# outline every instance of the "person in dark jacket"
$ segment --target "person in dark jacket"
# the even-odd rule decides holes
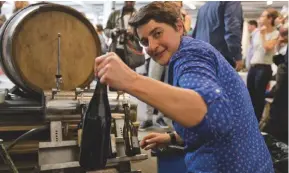
[[[137,10],[133,7],[135,6],[135,1],[125,1],[122,9],[116,10],[111,13],[107,22],[104,32],[107,37],[112,39],[112,42],[109,48],[109,50],[114,52],[119,55],[124,62],[133,69],[142,65],[145,63],[145,59],[142,48],[139,44],[137,39],[132,33],[132,31],[128,23],[128,22],[132,16],[136,11]]]
[[[211,44],[213,46],[222,54],[231,65],[234,68],[238,71],[242,69],[243,65],[242,56],[241,42],[243,29],[243,13],[242,9],[241,2],[235,1],[210,1],[205,4],[199,9],[195,28],[193,32],[193,38],[199,39]]]

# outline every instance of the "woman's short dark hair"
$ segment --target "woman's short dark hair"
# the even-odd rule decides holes
[[[266,9],[266,10],[268,14],[267,17],[270,18],[272,18],[271,25],[274,26],[275,24],[275,20],[278,16],[279,18],[279,13],[276,9],[272,8],[270,8]]]
[[[256,20],[249,20],[248,23],[250,25],[254,25],[257,29],[258,25],[258,24]]]
[[[178,20],[180,17],[180,9],[176,7],[176,5],[172,2],[166,2],[155,1],[143,7],[133,16],[129,22],[129,26],[130,25],[134,28],[134,32],[136,33],[136,29],[140,26],[146,24],[151,20],[153,20],[160,23],[164,23],[169,25],[173,27],[176,31],[177,27],[176,24]]]

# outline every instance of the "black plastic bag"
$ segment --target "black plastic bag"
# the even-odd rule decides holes
[[[80,150],[80,158],[79,162],[81,167],[87,171],[90,170],[95,170],[104,169],[106,165],[107,159],[109,154],[110,136],[111,120],[111,116],[110,107],[107,94],[107,87],[99,82],[98,81],[92,98],[89,104],[86,112],[83,119],[83,125]]]
[[[272,136],[264,133],[263,136],[270,153],[273,162],[274,168],[276,173],[287,173],[288,169],[288,145],[280,141],[279,141]]]

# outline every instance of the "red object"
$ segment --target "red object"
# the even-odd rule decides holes
[[[271,87],[270,86],[270,82],[269,82],[266,88],[266,91],[270,91]]]

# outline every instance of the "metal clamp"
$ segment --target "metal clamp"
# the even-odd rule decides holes
[[[77,100],[78,96],[81,96],[81,101],[82,99],[84,90],[80,88],[76,88],[75,91],[75,100]]]

